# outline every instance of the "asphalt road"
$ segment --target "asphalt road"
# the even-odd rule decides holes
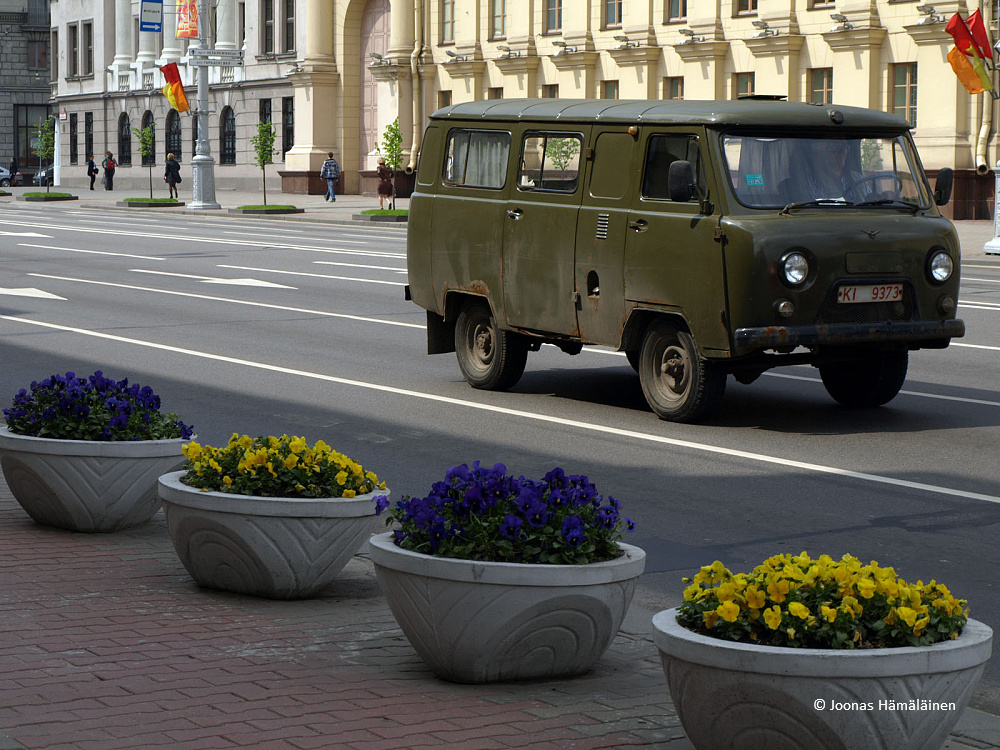
[[[502,461],[514,472],[536,477],[557,465],[589,476],[603,493],[617,496],[639,527],[631,539],[650,555],[636,601],[653,610],[679,602],[683,576],[716,559],[740,571],[777,552],[846,553],[892,566],[907,580],[936,578],[969,602],[974,617],[1000,628],[1000,587],[996,581],[1000,524],[1000,381],[1000,261],[966,259],[960,311],[969,333],[946,350],[913,353],[905,390],[887,407],[868,411],[846,410],[829,399],[814,368],[799,367],[773,371],[747,387],[730,379],[723,406],[708,424],[689,426],[661,422],[646,408],[637,377],[621,354],[592,348],[572,358],[548,346],[530,356],[524,378],[510,393],[477,392],[464,384],[453,355],[426,356],[422,310],[404,300],[406,235],[401,229],[205,216],[170,216],[60,207],[11,205],[0,213],[0,395],[6,406],[17,389],[56,372],[94,372],[153,386],[168,410],[178,412],[210,444],[224,443],[231,433],[295,434],[326,441],[384,477],[395,495],[422,494],[454,463]],[[1000,660],[993,659],[972,706],[1000,714]]]

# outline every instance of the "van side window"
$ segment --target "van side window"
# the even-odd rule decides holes
[[[652,135],[649,140],[644,168],[642,187],[642,198],[657,200],[669,200],[668,175],[670,164],[678,160],[685,160],[690,162],[699,185],[704,192],[705,184],[704,170],[701,163],[698,137],[691,135]],[[700,200],[696,192],[691,201]]]
[[[576,191],[579,180],[579,171],[582,137],[574,134],[556,133],[534,133],[524,136],[522,155],[518,176],[517,187],[519,191],[544,191],[572,193]]]
[[[505,184],[510,148],[511,136],[508,132],[455,129],[449,133],[444,162],[443,181],[444,185],[498,189],[502,189]]]

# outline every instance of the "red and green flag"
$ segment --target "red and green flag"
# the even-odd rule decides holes
[[[166,83],[162,90],[172,107],[179,112],[184,112],[190,109],[180,77],[178,67],[176,63],[172,62],[159,68],[164,76]]]
[[[948,53],[948,59],[957,77],[969,93],[975,94],[993,90],[992,79],[984,64],[984,59],[993,59],[989,37],[978,9],[967,21],[956,12],[947,23],[945,29],[955,41],[955,47]]]

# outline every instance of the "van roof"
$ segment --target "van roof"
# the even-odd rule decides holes
[[[522,120],[556,122],[589,122],[685,124],[824,128],[836,125],[847,128],[884,129],[900,132],[909,129],[909,124],[897,115],[858,107],[756,99],[730,100],[634,100],[525,98],[518,99],[481,100],[455,104],[439,110],[431,115],[431,119],[475,119],[509,121]]]

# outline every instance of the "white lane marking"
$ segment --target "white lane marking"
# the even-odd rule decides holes
[[[205,300],[209,301],[220,302],[277,310],[287,312],[301,313],[325,317],[344,319],[402,327],[425,329],[425,325],[367,317],[358,315],[338,313],[314,309],[301,308],[288,306],[185,292],[117,283],[33,273],[29,273],[28,276],[78,283],[117,288]]]
[[[398,267],[392,267],[373,265],[359,264],[343,262],[327,261],[312,261],[313,264],[318,264],[338,266],[344,267],[363,268],[378,270],[383,270],[397,272],[405,272],[405,270]]]
[[[950,346],[966,348],[981,349],[985,350],[1000,351],[1000,346],[982,345],[972,344],[966,343],[962,343],[951,341]]]
[[[964,282],[976,282],[987,283],[1000,284],[1000,279],[986,279],[965,277],[963,276],[961,280]]]
[[[358,388],[488,412],[590,432],[654,443],[762,463],[926,492],[1000,504],[1000,497],[942,486],[922,483],[763,454],[711,445],[592,423],[475,402],[423,392],[307,371],[119,336],[105,333],[11,316],[0,316],[4,320],[189,356]]]
[[[307,230],[287,228],[276,228],[272,229],[264,228],[259,229],[255,228],[253,231],[254,237],[264,232],[270,232],[282,234],[305,234]],[[247,231],[229,231],[223,231],[222,234],[232,234],[246,236]]]
[[[406,253],[395,253],[383,251],[375,251],[341,248],[322,248],[295,246],[291,246],[287,249],[293,249],[332,254],[343,254],[392,258],[406,258]],[[315,263],[322,263],[326,261],[312,261]]]
[[[144,269],[129,269],[130,272],[186,278],[195,279],[202,283],[226,284],[231,285],[264,287],[290,289],[297,289],[297,288],[256,279],[246,278],[229,279],[206,276],[177,273]]]
[[[38,233],[30,232],[12,232],[0,231],[0,235],[7,236],[32,237],[47,238],[51,239],[53,237],[50,235],[46,235]]]
[[[401,286],[405,286],[404,282],[398,282],[359,278],[347,277],[291,271],[232,265],[219,264],[218,267],[223,268],[280,274],[339,280],[388,285]]]
[[[0,288],[0,295],[28,297],[66,301],[66,298],[34,288]]]
[[[19,243],[19,246],[37,248],[59,250],[67,252],[71,252],[133,258],[138,259],[164,261],[163,257],[137,255],[132,254],[90,250],[52,246],[24,243]]]

